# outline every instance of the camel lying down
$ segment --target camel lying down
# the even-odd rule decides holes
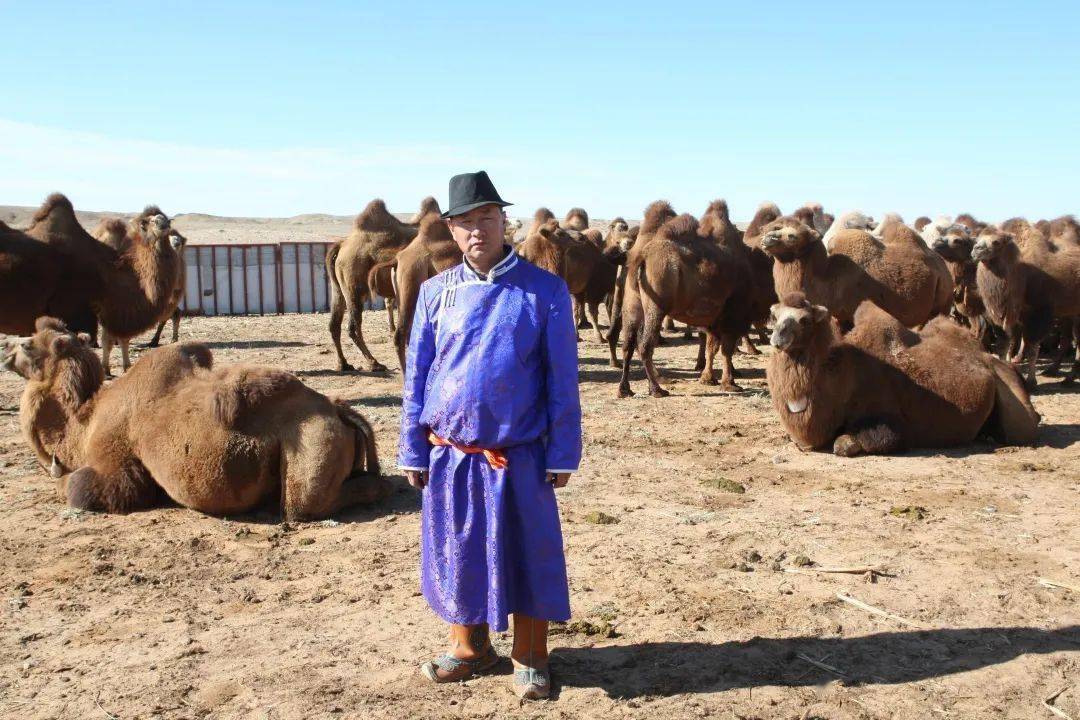
[[[303,385],[297,378],[281,370],[244,366],[211,369],[211,354],[204,344],[184,343],[149,351],[122,377],[104,388],[102,365],[83,337],[74,335],[59,319],[38,318],[36,334],[29,338],[0,338],[0,365],[28,379],[19,408],[22,431],[43,465],[58,479],[58,488],[71,506],[89,510],[125,513],[159,504],[166,496],[186,507],[214,515],[239,514],[268,504],[277,505],[286,519],[313,519],[327,516],[353,504],[376,502],[390,494],[393,486],[380,475],[373,429],[361,415]]]
[[[887,454],[907,448],[952,446],[969,442],[986,433],[1007,444],[1030,444],[1035,440],[1039,417],[1015,368],[985,352],[972,334],[945,317],[933,318],[919,333],[911,330],[867,300],[856,309],[853,329],[844,335],[825,307],[810,304],[802,293],[790,293],[771,309],[775,329],[770,340],[775,349],[767,367],[767,383],[782,424],[799,447],[815,449],[831,448],[836,455]]]

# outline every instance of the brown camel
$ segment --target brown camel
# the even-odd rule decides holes
[[[25,335],[33,332],[36,317],[50,314],[63,317],[81,331],[96,334],[97,324],[90,306],[91,298],[96,296],[96,289],[71,283],[69,278],[77,277],[73,257],[0,222],[0,332]]]
[[[572,297],[574,318],[579,317],[580,307],[583,303],[590,323],[600,343],[607,342],[599,327],[598,306],[605,296],[615,288],[616,268],[604,257],[602,249],[579,232],[566,229],[552,219],[542,224],[518,246],[517,251],[521,256],[533,264],[561,277],[566,283]]]
[[[976,282],[976,264],[971,255],[975,242],[966,226],[953,223],[939,230],[931,248],[943,258],[953,280],[953,314],[956,319],[969,327],[982,338],[985,325],[983,318],[985,310]]]
[[[341,323],[347,311],[349,336],[368,362],[371,372],[380,372],[386,369],[370,352],[363,338],[362,327],[363,304],[371,298],[371,289],[368,284],[369,274],[374,265],[392,260],[418,233],[419,220],[413,223],[402,222],[389,213],[383,200],[377,199],[370,202],[357,217],[350,235],[330,248],[326,257],[326,265],[331,284],[330,334],[336,350],[339,371],[350,371],[354,369],[346,360],[341,347]],[[437,201],[430,196],[422,201],[417,218],[440,213]]]
[[[811,304],[802,293],[791,293],[773,308],[773,353],[767,364],[767,382],[781,423],[798,446],[805,449],[831,449],[836,455],[888,454],[909,448],[952,446],[967,443],[986,433],[1007,444],[1031,444],[1036,437],[1039,418],[1018,374],[1010,365],[983,351],[972,335],[945,317],[934,318],[919,332],[912,331],[868,300],[858,306],[853,329],[844,335],[826,307]]]
[[[624,237],[616,238],[618,245],[609,245],[607,255],[610,259],[616,255],[615,247],[623,248],[622,267],[617,277],[612,305],[613,315],[608,333],[609,359],[611,367],[622,368],[622,363],[618,360],[616,350],[618,346],[623,322],[623,310],[626,292],[626,279],[632,257],[636,265],[641,262],[639,256],[663,224],[678,215],[667,201],[659,200],[652,203],[646,208],[644,218],[641,224],[630,229]]]
[[[158,347],[160,343],[160,338],[167,321],[171,318],[172,328],[172,342],[178,342],[179,336],[179,326],[181,315],[180,306],[186,291],[187,276],[184,250],[188,240],[175,229],[169,229],[170,239],[180,259],[179,273],[175,289],[170,303],[171,311],[161,319],[152,338],[144,347],[151,348]]]
[[[27,234],[69,256],[74,267],[66,280],[89,298],[89,306],[99,319],[103,330],[103,361],[107,372],[112,338],[130,338],[154,326],[169,303],[175,284],[179,259],[167,233],[169,219],[154,206],[150,206],[132,221],[135,234],[126,250],[121,252],[95,239],[78,223],[71,202],[63,195],[55,194],[50,196],[34,216]]]
[[[881,240],[875,238],[864,230],[846,229],[834,233],[832,249],[827,253],[818,233],[789,215],[766,226],[760,246],[774,258],[773,274],[776,294],[780,297],[792,292],[804,292],[812,303],[825,305],[845,327],[850,326],[856,309],[863,300],[870,300],[910,327],[922,325],[936,315],[948,313],[952,303],[952,280],[942,258],[928,248],[920,236],[903,223],[889,223]]]
[[[1035,226],[1053,243],[1060,247],[1080,247],[1080,225],[1073,215],[1065,215],[1052,220],[1040,220]]]
[[[757,329],[763,342],[767,339],[767,322],[771,306],[777,302],[773,279],[773,258],[761,248],[763,228],[783,215],[776,204],[771,202],[763,202],[758,208],[754,216],[743,234],[743,242],[749,252],[749,259],[754,279],[754,292],[752,310],[753,327]],[[744,340],[745,350],[750,354],[761,354],[748,334]]]
[[[0,364],[27,379],[19,413],[24,434],[40,461],[58,481],[58,489],[73,508],[122,513],[158,505],[166,496],[183,506],[214,515],[231,515],[277,504],[284,519],[314,519],[330,515],[353,503],[377,501],[390,493],[390,483],[380,476],[373,430],[367,421],[343,403],[336,403],[303,385],[297,378],[280,370],[240,366],[212,369],[210,352],[204,344],[180,343],[147,352],[123,377],[104,388],[102,365],[85,343],[58,320],[42,317],[32,338],[5,339],[0,347]]]
[[[967,228],[973,237],[977,237],[988,225],[978,220],[968,213],[962,213],[955,218],[956,223]]]
[[[989,319],[1004,330],[1009,338],[1011,349],[1016,347],[1018,337],[1022,342],[1018,360],[1027,364],[1027,381],[1031,387],[1035,387],[1035,367],[1039,352],[1039,344],[1051,330],[1055,319],[1072,321],[1074,339],[1078,341],[1077,357],[1065,382],[1070,383],[1076,378],[1080,367],[1080,277],[1080,248],[1060,247],[1050,242],[1034,226],[1018,221],[1009,224],[1019,231],[1018,235],[990,226],[982,232],[972,250],[972,259],[978,263],[975,279]]]
[[[103,220],[93,234],[96,239],[119,253],[120,263],[127,263],[134,267],[157,268],[161,276],[156,279],[150,272],[141,274],[148,300],[146,312],[152,307],[159,308],[157,316],[151,318],[140,311],[139,317],[126,317],[122,336],[104,326],[102,334],[103,363],[107,377],[111,376],[111,348],[116,344],[120,345],[123,370],[130,367],[129,350],[131,338],[157,325],[158,331],[177,309],[186,279],[182,250],[185,240],[182,235],[172,230],[170,220],[156,205],[150,205],[126,225],[118,219]],[[162,293],[162,284],[168,279],[167,295]]]
[[[701,383],[716,384],[713,362],[718,349],[725,359],[720,383],[723,390],[738,391],[731,358],[737,344],[750,327],[753,292],[753,278],[746,250],[727,217],[727,204],[721,200],[711,203],[700,223],[688,213],[666,220],[644,243],[641,236],[628,257],[623,312],[627,332],[623,341],[623,362],[618,397],[630,397],[629,370],[635,344],[639,350],[653,397],[663,397],[670,394],[661,387],[652,357],[664,317],[668,316],[705,331],[708,345]],[[646,212],[646,223],[671,212],[670,204],[653,204]]]
[[[518,231],[520,231],[523,226],[523,222],[519,218],[511,219],[507,217],[504,212],[504,242],[507,244],[512,246],[516,244],[516,239]]]
[[[926,226],[931,224],[932,220],[926,216],[919,216],[914,222],[913,226],[916,231],[921,233]]]
[[[446,269],[461,264],[463,257],[445,221],[437,215],[430,215],[420,222],[418,236],[404,248],[391,263],[392,276],[395,293],[398,299],[398,321],[394,339],[403,376],[406,368],[406,352],[420,289],[423,282]]]
[[[568,211],[561,225],[567,229],[583,232],[589,228],[589,217],[587,212],[583,208],[576,207]]]
[[[537,232],[540,226],[555,218],[554,213],[549,209],[545,207],[540,207],[535,212],[532,220],[526,234],[526,239]]]

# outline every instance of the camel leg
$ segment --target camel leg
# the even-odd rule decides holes
[[[657,344],[657,339],[660,335],[663,317],[656,308],[649,308],[645,310],[638,346],[650,388],[650,395],[655,398],[667,397],[671,394],[659,384],[659,375],[653,359],[653,354]]]
[[[396,331],[395,313],[394,315],[395,307],[395,301],[392,299],[386,299],[385,304],[387,312],[389,329],[392,334]]]
[[[1070,347],[1071,335],[1071,322],[1068,320],[1062,320],[1057,323],[1058,339],[1058,344],[1050,364],[1044,371],[1044,375],[1049,376],[1055,376],[1060,374],[1060,368],[1065,355]]]
[[[172,326],[172,342],[177,344],[179,336],[180,312],[178,307],[173,313],[171,318]]]
[[[107,329],[102,328],[101,336],[102,354],[102,363],[105,377],[112,377],[111,370],[111,353],[113,346],[113,338]]]
[[[148,348],[155,348],[159,346],[161,335],[166,324],[166,321],[162,320],[158,325],[154,335],[151,340],[144,344],[143,347]]]
[[[755,345],[749,334],[747,334],[742,339],[742,350],[745,354],[752,355],[760,355],[761,353],[759,349]]]
[[[354,304],[348,308],[349,320],[348,328],[350,336],[354,343],[368,361],[371,372],[382,372],[386,370],[385,366],[378,362],[369,350],[363,338],[362,331],[362,316],[363,312],[362,305]]]
[[[724,362],[721,380],[721,388],[726,391],[735,392],[741,392],[743,389],[734,382],[735,370],[733,365],[732,358],[739,340],[739,335],[728,334],[720,335],[720,349]]]
[[[674,321],[670,316],[665,316],[663,321],[663,325],[662,330],[668,332],[676,332],[676,327]]]
[[[574,320],[574,328],[577,343],[582,341],[578,330],[581,325],[579,318],[583,318],[584,313],[583,311],[582,304],[578,296],[579,295],[571,295],[572,307],[572,316]]]
[[[122,366],[124,373],[130,368],[129,349],[130,339],[121,339],[120,343],[122,358]]]
[[[619,267],[619,275],[612,299],[611,310],[612,314],[608,332],[609,362],[610,366],[616,368],[622,367],[617,358],[616,352],[622,327],[623,303],[625,296],[625,289],[622,283],[625,273],[625,268]]]
[[[889,454],[898,450],[900,446],[900,435],[886,423],[878,423],[850,433],[843,434],[837,437],[833,447],[834,454],[845,457],[852,457],[862,454],[873,454],[880,455]]]
[[[1074,357],[1072,367],[1070,373],[1063,380],[1063,384],[1070,385],[1080,376],[1080,317],[1073,319],[1072,334],[1074,349]]]
[[[704,371],[706,367],[707,334],[703,331],[699,333],[699,338],[698,351],[694,369],[700,372]]]
[[[136,463],[115,468],[108,471],[89,465],[83,466],[58,481],[57,488],[72,508],[113,513],[125,513],[161,504],[164,494],[141,465]]]
[[[335,283],[331,297],[329,329],[338,359],[338,371],[351,371],[355,369],[347,361],[343,353],[341,342],[341,326],[346,308],[346,303],[343,295],[338,291]]]
[[[600,329],[598,313],[598,303],[587,301],[583,304],[587,313],[589,321],[596,334],[598,342],[602,344],[606,343],[606,339]]]
[[[700,383],[707,385],[717,385],[714,369],[714,358],[719,349],[719,339],[711,332],[707,333],[702,333],[702,342],[699,347],[705,347],[705,352],[704,357],[700,359],[702,365],[701,370]]]
[[[686,325],[684,329],[684,340],[687,341],[691,340],[693,337],[694,329],[691,325]]]

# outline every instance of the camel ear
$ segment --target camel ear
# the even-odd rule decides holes
[[[820,305],[811,306],[811,310],[814,322],[819,323],[828,319],[830,315],[828,308]]]

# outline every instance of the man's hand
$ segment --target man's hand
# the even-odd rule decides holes
[[[565,487],[570,479],[571,473],[548,473],[548,481],[557,489]]]
[[[407,479],[410,485],[417,489],[422,490],[426,486],[428,479],[428,474],[426,471],[406,470],[405,473]]]

